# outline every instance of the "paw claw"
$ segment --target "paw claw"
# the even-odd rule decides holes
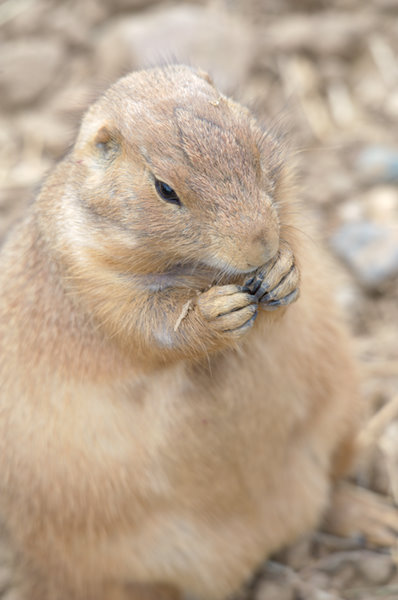
[[[249,287],[250,287],[251,293],[256,296],[258,293],[262,288],[263,282],[265,275],[266,274],[260,273],[256,275]]]
[[[256,319],[258,314],[257,309],[252,316],[244,323],[240,326],[234,329],[226,330],[225,329],[225,333],[238,333],[240,334],[249,329],[252,325]]]
[[[297,288],[282,298],[273,300],[261,299],[261,304],[265,310],[273,310],[281,306],[285,306],[295,301],[298,297],[299,293],[299,289]]]
[[[282,244],[278,254],[276,258],[259,269],[256,274],[249,279],[245,285],[249,288],[250,292],[264,309],[271,311],[291,303],[298,298],[299,292],[298,288],[299,284],[299,271],[295,263],[293,254],[290,248],[287,244]]]
[[[262,281],[255,292],[254,291],[254,296],[260,301],[264,295],[267,295],[269,291],[269,285],[266,281]]]

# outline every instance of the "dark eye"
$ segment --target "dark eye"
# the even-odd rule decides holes
[[[155,178],[155,187],[158,194],[162,199],[166,201],[180,206],[181,202],[178,196],[174,190],[167,184]]]

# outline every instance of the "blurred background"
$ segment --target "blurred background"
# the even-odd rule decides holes
[[[221,90],[255,109],[265,122],[280,123],[287,141],[298,158],[299,195],[316,222],[326,245],[335,257],[339,286],[330,292],[337,295],[354,335],[363,378],[363,395],[370,415],[377,414],[364,428],[364,457],[356,473],[356,481],[398,503],[398,282],[398,0],[116,0],[0,0],[0,240],[34,196],[45,174],[72,144],[82,114],[89,103],[113,81],[130,70],[174,59],[208,69]],[[318,532],[279,557],[280,565],[265,577],[263,569],[241,595],[254,600],[351,600],[398,599],[397,548],[393,547],[380,551],[358,539],[346,541]]]

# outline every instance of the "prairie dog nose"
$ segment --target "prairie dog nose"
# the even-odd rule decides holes
[[[251,238],[251,241],[247,248],[247,255],[246,257],[248,264],[254,268],[259,267],[272,259],[278,251],[279,247],[279,228],[276,223],[274,226],[263,228]]]

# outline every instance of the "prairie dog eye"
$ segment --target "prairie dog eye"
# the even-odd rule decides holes
[[[157,179],[155,179],[155,187],[157,192],[161,199],[165,200],[167,202],[175,204],[181,207],[181,202],[178,196],[174,190],[170,186],[164,182]]]

